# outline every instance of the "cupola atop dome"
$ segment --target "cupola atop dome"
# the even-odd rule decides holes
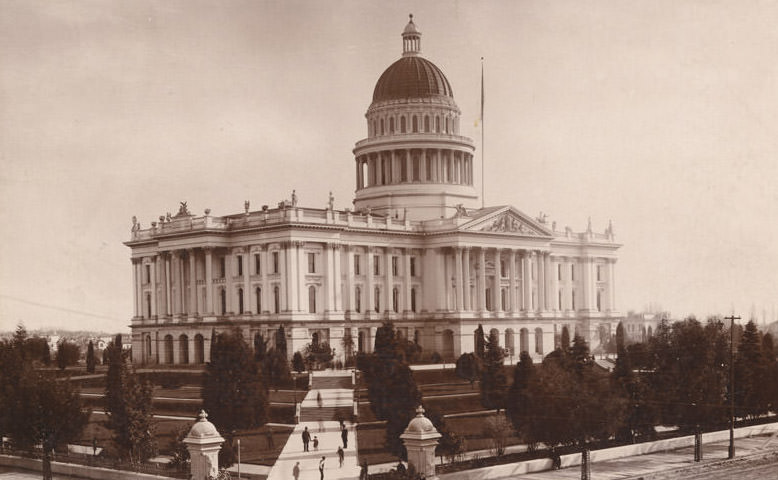
[[[420,52],[420,39],[421,35],[413,21],[413,15],[409,13],[409,22],[406,26],[402,34],[403,40],[403,56],[417,56]]]

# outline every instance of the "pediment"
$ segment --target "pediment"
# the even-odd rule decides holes
[[[502,233],[512,234],[522,236],[552,236],[551,232],[541,223],[520,212],[512,207],[504,207],[490,213],[474,219],[470,222],[461,226],[460,229],[466,231],[474,231]]]

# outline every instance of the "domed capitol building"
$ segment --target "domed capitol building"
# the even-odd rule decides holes
[[[461,113],[455,101],[450,82],[438,67],[420,55],[421,34],[411,18],[402,35],[403,56],[387,68],[377,81],[367,114],[367,137],[357,142],[354,151],[355,208],[336,211],[331,195],[327,208],[308,208],[298,204],[296,193],[275,207],[252,211],[247,201],[244,212],[224,216],[192,215],[184,202],[176,215],[162,217],[147,230],[134,223],[129,242],[134,274],[134,316],[131,321],[133,362],[144,364],[199,364],[209,361],[211,332],[239,327],[250,342],[259,337],[279,342],[278,332],[285,334],[288,357],[309,343],[328,342],[343,360],[342,338],[351,335],[356,351],[371,352],[377,327],[390,320],[402,336],[419,344],[427,354],[437,352],[447,361],[474,350],[474,333],[479,324],[516,358],[525,350],[537,361],[556,348],[563,326],[585,337],[594,350],[613,333],[621,315],[615,309],[615,266],[618,247],[610,225],[604,233],[570,231],[548,223],[543,215],[535,219],[510,205],[483,207],[474,182],[474,141],[459,134]]]

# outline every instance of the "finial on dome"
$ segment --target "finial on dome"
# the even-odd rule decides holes
[[[425,416],[423,415],[425,411],[423,407],[420,405],[416,408],[417,417]]]
[[[420,40],[421,32],[418,31],[414,22],[413,21],[413,14],[409,14],[409,21],[402,34],[403,40],[403,56],[417,56],[420,52]]]
[[[198,421],[203,422],[207,421],[208,414],[207,416],[207,414],[202,408],[198,415]]]

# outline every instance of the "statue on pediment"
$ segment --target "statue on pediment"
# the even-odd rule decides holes
[[[455,218],[461,218],[467,216],[467,209],[460,203],[455,206],[456,211],[454,217]]]
[[[188,209],[186,200],[182,202],[180,202],[179,210],[175,216],[175,218],[186,216],[190,216],[191,214]]]
[[[536,219],[539,223],[544,224],[546,223],[547,219],[547,214],[546,214],[541,211]]]
[[[137,218],[136,216],[132,216],[132,226],[131,231],[134,232],[138,231],[141,229],[141,225],[140,224],[137,220]]]

